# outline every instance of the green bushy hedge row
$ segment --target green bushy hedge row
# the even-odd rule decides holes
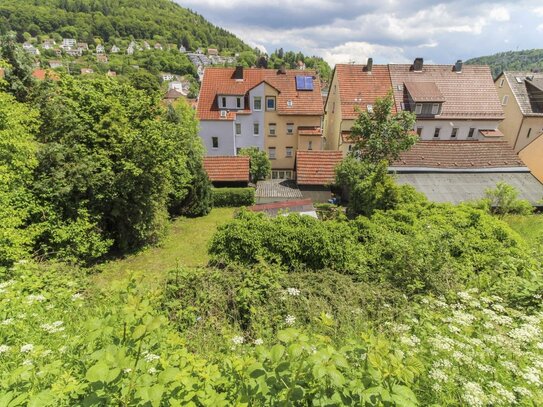
[[[214,207],[230,207],[249,206],[255,203],[255,188],[216,188],[212,190],[213,202]]]

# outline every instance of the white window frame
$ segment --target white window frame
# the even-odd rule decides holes
[[[242,134],[242,130],[241,123],[237,122],[235,124],[235,133],[238,137],[239,136]]]
[[[266,96],[265,101],[266,106],[265,106],[267,111],[275,111],[276,109],[276,97],[274,96]],[[268,101],[269,102],[270,101],[273,100],[273,107],[269,107]]]
[[[434,103],[433,105],[432,103],[432,107],[431,114],[434,115],[438,115],[440,110],[440,105],[438,103]]]
[[[287,158],[291,158],[293,155],[293,147],[286,147],[285,149],[285,153]]]
[[[417,103],[415,106],[415,114],[417,114],[417,115],[422,113],[422,105],[421,103]]]
[[[505,78],[502,78],[500,81],[499,87],[502,88],[504,84],[505,80]]]
[[[287,134],[290,135],[294,134],[294,123],[287,123],[286,126],[287,130]]]
[[[253,135],[255,136],[259,136],[260,134],[260,127],[259,122],[254,122],[253,125]]]
[[[509,98],[509,96],[508,95],[504,95],[502,99],[502,106],[506,106],[508,102]]]
[[[276,148],[274,147],[268,147],[268,156],[270,160],[275,160],[276,158]],[[273,151],[273,155],[272,153]]]
[[[421,137],[422,136],[423,128],[422,126],[417,126],[416,129],[416,131],[419,137]]]
[[[277,130],[276,132],[277,127],[276,123],[269,123],[268,126],[268,134],[273,137],[277,136]]]
[[[436,127],[434,130],[434,133],[433,138],[436,139],[440,137],[441,129],[440,127]]]
[[[457,138],[458,133],[459,129],[457,127],[453,127],[451,133],[451,138]]]

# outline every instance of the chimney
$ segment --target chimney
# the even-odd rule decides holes
[[[370,73],[372,72],[373,64],[373,60],[372,58],[368,58],[366,67],[366,71]]]
[[[243,66],[236,66],[234,74],[234,79],[237,80],[243,80]]]
[[[286,74],[286,65],[284,64],[282,64],[279,69],[277,73],[280,74]]]
[[[416,72],[422,72],[423,66],[423,58],[419,58],[421,57],[414,59],[413,70]]]
[[[455,72],[460,73],[462,72],[463,65],[463,61],[461,60],[457,60],[454,68]]]

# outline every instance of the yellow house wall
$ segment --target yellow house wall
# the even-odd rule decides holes
[[[296,151],[299,149],[306,150],[308,141],[313,140],[312,150],[322,150],[322,138],[319,136],[298,136],[298,127],[303,126],[312,126],[321,127],[322,116],[290,115],[280,115],[275,111],[265,111],[263,134],[265,138],[265,151],[268,152],[269,147],[275,147],[276,154],[276,158],[271,161],[272,169],[287,169],[294,170]],[[270,96],[277,96],[277,91],[266,84],[265,95]],[[276,135],[271,137],[269,133],[270,123],[276,123]],[[293,134],[287,134],[287,123],[293,123]],[[292,157],[286,157],[286,147],[293,147]]]
[[[543,117],[524,117],[517,140],[514,148],[516,152],[520,151],[535,140],[543,132]],[[529,138],[528,133],[529,129],[531,129]]]
[[[505,95],[507,95],[509,99],[507,104],[503,106],[505,118],[498,126],[499,130],[504,134],[504,138],[515,150],[517,153],[521,148],[516,147],[518,134],[523,120],[523,115],[507,80],[504,75],[500,75],[497,79],[495,83],[500,101],[501,103]],[[500,88],[501,80],[505,79],[503,84]]]
[[[520,158],[521,158],[531,171],[534,176],[541,182],[543,183],[543,135],[534,140],[522,150],[519,153]]]
[[[330,150],[336,150],[339,148],[341,141],[340,133],[341,119],[341,106],[339,94],[339,85],[335,71],[330,85],[329,92],[325,107],[324,129],[323,130],[326,141],[323,149]]]

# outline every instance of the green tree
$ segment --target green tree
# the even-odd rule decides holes
[[[160,89],[160,83],[158,77],[147,71],[142,69],[138,69],[129,74],[128,78],[130,83],[135,89],[142,90],[150,94],[156,94]]]
[[[485,209],[488,212],[496,215],[502,217],[508,214],[512,214],[527,215],[533,212],[533,207],[528,200],[519,199],[519,193],[516,188],[502,181],[501,181],[496,184],[496,188],[490,188],[485,191],[485,197],[475,203],[475,206]]]
[[[240,149],[239,155],[244,156],[250,157],[250,175],[252,182],[264,179],[270,174],[271,170],[271,163],[266,153],[257,147],[249,147]]]
[[[17,44],[13,35],[10,34],[0,37],[0,60],[3,59],[7,64],[5,68],[5,80],[3,88],[15,96],[17,100],[22,101],[27,100],[34,84],[34,80],[32,76],[32,61],[29,55],[23,50],[21,46]]]
[[[382,160],[386,160],[393,161],[397,159],[402,151],[408,150],[417,140],[417,135],[412,130],[416,120],[415,116],[412,112],[402,111],[396,114],[393,113],[394,103],[391,92],[385,97],[377,100],[371,111],[364,111],[360,112],[359,116],[355,121],[351,130],[351,136],[354,142],[352,153],[363,160],[375,164]]]

